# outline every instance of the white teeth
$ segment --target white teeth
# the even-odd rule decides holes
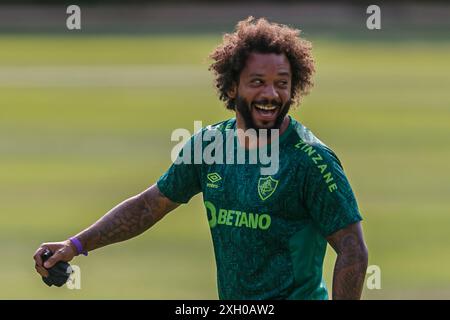
[[[275,106],[269,105],[255,105],[256,108],[264,110],[275,110],[276,108]]]

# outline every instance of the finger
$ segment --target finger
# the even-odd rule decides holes
[[[35,264],[35,268],[38,273],[42,276],[44,277],[48,277],[49,275],[48,271],[44,268],[40,266],[36,265]]]
[[[49,272],[44,268],[43,267],[35,266],[36,271],[42,276],[44,277],[48,277],[49,276]]]
[[[44,253],[47,248],[47,247],[41,245],[36,251],[33,257],[37,265],[42,266],[43,263],[41,255]]]
[[[54,266],[58,261],[62,260],[62,252],[61,250],[57,250],[44,264],[44,266],[47,270],[48,269]]]

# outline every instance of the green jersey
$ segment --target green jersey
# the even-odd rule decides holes
[[[323,262],[327,244],[326,237],[348,225],[362,220],[354,195],[337,156],[305,127],[290,116],[290,125],[279,138],[279,161],[277,173],[267,176],[261,175],[261,163],[247,163],[242,164],[224,163],[174,163],[161,177],[156,184],[165,196],[177,203],[186,203],[196,194],[202,192],[213,243],[217,269],[217,282],[220,299],[328,299],[328,293],[322,277]],[[221,133],[236,132],[236,122],[234,118],[202,129],[191,138],[192,145],[200,143],[205,148],[213,142],[198,139],[213,129]],[[234,133],[234,152],[241,148]],[[179,158],[187,151],[181,150]]]

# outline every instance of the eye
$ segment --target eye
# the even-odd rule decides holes
[[[263,83],[264,82],[260,79],[253,79],[252,81],[251,79],[251,84],[255,85],[259,85]]]
[[[283,81],[279,81],[279,86],[282,87],[286,87],[288,85],[288,81],[286,80],[281,80]]]

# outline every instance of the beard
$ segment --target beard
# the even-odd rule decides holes
[[[282,123],[289,110],[292,102],[290,98],[284,105],[280,102],[275,100],[270,101],[266,99],[257,101],[254,101],[251,106],[246,99],[238,95],[236,99],[236,110],[240,112],[244,120],[246,130],[247,129],[255,129],[258,134],[258,129],[269,129],[268,133],[270,136],[270,129],[280,129]],[[278,114],[272,127],[268,128],[267,127],[263,128],[257,126],[254,121],[252,114],[252,107],[257,104],[262,105],[268,105],[270,104],[277,107],[279,114]]]

